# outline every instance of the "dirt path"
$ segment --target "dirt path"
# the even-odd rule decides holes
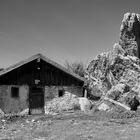
[[[121,120],[115,119],[108,119],[98,114],[97,115],[93,114],[90,113],[86,114],[79,112],[75,112],[77,113],[67,113],[55,116],[31,116],[24,118],[16,118],[11,121],[7,121],[1,120],[0,133],[0,139],[21,140],[131,140],[131,139],[135,140],[139,140],[140,138],[140,120],[139,118],[127,119],[119,119]]]

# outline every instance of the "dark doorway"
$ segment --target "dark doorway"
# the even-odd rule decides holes
[[[29,100],[29,114],[40,114],[44,113],[44,88],[40,86],[32,86],[30,87]]]

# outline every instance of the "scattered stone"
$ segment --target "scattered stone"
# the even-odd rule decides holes
[[[32,123],[36,121],[34,120],[33,118],[31,121]]]
[[[74,125],[76,125],[78,123],[77,120],[72,119],[71,121],[70,119],[70,123]]]
[[[20,115],[28,115],[29,113],[29,108],[28,108],[26,109],[25,109],[18,114]]]
[[[107,104],[103,103],[99,105],[98,109],[101,111],[106,111],[110,109],[110,108]]]

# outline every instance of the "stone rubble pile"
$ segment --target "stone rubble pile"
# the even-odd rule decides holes
[[[72,94],[68,92],[64,92],[66,93],[61,97],[55,98],[50,101],[46,102],[45,107],[45,114],[52,114],[59,113],[63,111],[75,110],[80,109],[79,101],[77,96]]]
[[[140,15],[132,13],[133,14],[127,13],[124,16],[120,30],[120,38],[119,43],[115,44],[112,51],[100,54],[95,59],[90,62],[87,68],[86,72],[85,77],[87,80],[88,86],[91,92],[90,94],[95,95],[99,94],[103,100],[104,96],[112,99],[123,104],[131,107],[130,103],[134,98],[135,96],[140,102],[140,59],[138,58],[140,53],[139,51],[140,49],[140,41],[139,43],[140,35]],[[104,103],[103,105],[104,107],[108,109],[108,108]]]
[[[91,109],[93,104],[92,103],[91,101],[84,97],[78,97],[75,95],[71,93],[67,92],[65,92],[65,94],[61,97],[55,98],[50,101],[47,101],[45,105],[45,114],[55,115],[64,111],[72,111],[79,110],[84,111],[84,112],[89,110]]]

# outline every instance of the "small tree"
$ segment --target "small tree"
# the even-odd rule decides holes
[[[83,63],[81,62],[75,62],[70,64],[68,61],[65,61],[65,66],[68,70],[77,74],[82,77],[84,77],[85,69],[85,67]]]

